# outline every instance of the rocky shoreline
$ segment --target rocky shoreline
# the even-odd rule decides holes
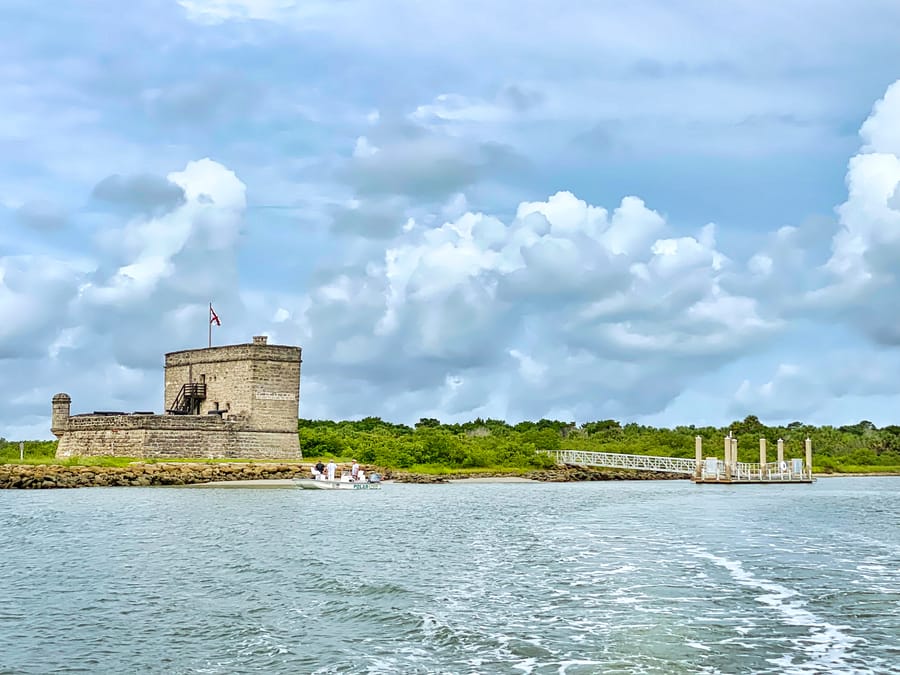
[[[225,481],[271,480],[310,476],[310,465],[305,463],[215,463],[197,462],[145,463],[137,462],[123,467],[88,466],[47,464],[27,465],[10,464],[0,465],[0,489],[50,489],[88,487],[167,486],[189,485]],[[522,473],[519,477],[542,482],[570,482],[580,481],[685,479],[678,475],[569,466],[561,466],[556,468]],[[385,479],[397,482],[423,484],[442,483],[461,479],[503,477],[512,474],[495,472],[446,474],[442,475],[420,474],[371,466],[363,466],[367,473],[378,472]]]
[[[309,474],[308,468],[299,464],[261,463],[159,463],[134,463],[124,467],[48,465],[0,465],[0,489],[37,489],[126,486],[161,486],[184,485],[216,481],[272,479],[290,478]]]

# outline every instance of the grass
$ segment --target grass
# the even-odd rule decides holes
[[[217,464],[239,463],[243,464],[292,463],[314,464],[319,461],[326,463],[333,458],[337,464],[351,464],[353,456],[313,456],[295,460],[232,458],[219,459],[197,458],[147,458],[107,456],[91,456],[60,459],[55,458],[56,443],[48,441],[25,441],[24,461],[19,459],[18,442],[7,442],[0,445],[0,464],[124,467],[132,463],[154,464],[159,463],[194,463]],[[401,471],[436,476],[452,474],[461,475],[490,473],[497,474],[520,475],[532,469],[503,466],[469,467],[464,468],[433,464],[420,464],[407,467],[390,467]],[[900,465],[849,465],[839,464],[827,457],[822,460],[824,466],[814,466],[814,473],[836,475],[854,473],[864,474],[887,473],[900,474]]]
[[[900,465],[838,465],[833,471],[817,468],[814,462],[813,469],[814,473],[832,473],[836,475],[844,473],[895,473],[900,474]]]

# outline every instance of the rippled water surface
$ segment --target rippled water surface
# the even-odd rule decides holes
[[[205,673],[285,672],[461,673],[900,672],[900,478],[831,478],[810,486],[696,486],[686,481],[529,484],[386,485],[382,491],[316,492],[286,489],[105,488],[47,491],[0,491],[0,672]]]

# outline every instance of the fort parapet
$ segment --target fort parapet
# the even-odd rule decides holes
[[[165,355],[164,414],[142,413],[101,413],[70,415],[71,398],[64,392],[53,397],[51,430],[60,439],[56,457],[111,455],[144,458],[246,458],[297,459],[301,457],[297,431],[300,384],[301,348],[293,346],[269,345],[265,336],[256,336],[252,343],[173,352]]]

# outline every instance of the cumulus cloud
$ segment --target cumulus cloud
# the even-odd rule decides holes
[[[231,343],[265,331],[270,339],[305,346],[303,413],[333,416],[379,414],[408,421],[422,415],[627,417],[653,413],[693,387],[725,407],[741,381],[752,375],[741,400],[775,409],[792,396],[791,372],[766,376],[754,357],[814,370],[817,355],[797,337],[800,323],[842,338],[855,332],[888,346],[900,341],[896,318],[897,86],[887,91],[861,130],[861,149],[848,168],[846,194],[831,194],[830,169],[845,163],[847,137],[865,114],[857,93],[880,86],[900,52],[893,29],[900,10],[827,1],[799,24],[765,2],[710,10],[702,23],[660,1],[605,8],[582,2],[561,13],[546,3],[242,0],[185,0],[163,5],[135,3],[104,38],[106,15],[89,7],[30,21],[31,4],[20,3],[29,31],[14,20],[0,24],[0,41],[17,55],[0,73],[0,99],[6,103],[0,133],[0,305],[0,380],[38,383],[15,398],[14,420],[38,420],[55,389],[70,389],[78,407],[157,408],[162,351],[206,344],[205,304],[212,299],[224,323],[213,340]],[[833,218],[802,220],[809,212],[840,202]],[[61,45],[67,58],[47,54],[47,44]],[[767,405],[761,388],[771,379],[772,399]]]
[[[146,301],[167,279],[174,290],[196,299],[200,293],[210,294],[215,278],[214,270],[203,270],[202,264],[210,262],[210,254],[231,249],[237,237],[240,221],[245,205],[245,186],[232,172],[212,160],[205,159],[189,163],[184,171],[169,174],[167,182],[182,195],[185,202],[158,217],[133,219],[110,238],[120,248],[119,254],[128,260],[109,277],[96,279],[81,289],[82,300],[91,305],[113,305],[122,308],[138,301]],[[197,270],[202,270],[198,279]]]
[[[244,185],[231,170],[210,159],[189,162],[184,170],[170,173],[166,179],[182,191],[185,201],[164,214],[133,219],[106,234],[104,257],[118,261],[117,265],[100,267],[80,288],[72,312],[102,335],[106,350],[123,366],[134,368],[151,368],[160,361],[160,345],[178,344],[191,334],[191,325],[201,325],[206,303],[215,298],[222,314],[239,307],[236,248],[246,202]]]
[[[850,396],[875,396],[896,393],[895,379],[892,374],[900,365],[900,355],[894,352],[879,350],[875,359],[871,352],[858,349],[831,349],[819,357],[830,366],[822,369],[819,361],[803,356],[796,362],[779,364],[767,380],[756,383],[750,379],[744,379],[734,394],[731,410],[737,417],[752,414],[775,420],[797,419],[822,409],[829,401]]]
[[[833,241],[833,254],[826,267],[837,277],[839,283],[855,286],[864,286],[869,282],[877,282],[879,277],[900,253],[900,212],[891,206],[900,182],[900,141],[896,131],[900,118],[900,81],[890,86],[885,95],[876,105],[860,131],[864,147],[850,162],[847,174],[848,198],[838,209],[841,227]]]
[[[771,419],[782,419],[789,416],[799,417],[812,412],[821,406],[826,396],[825,392],[819,385],[813,373],[797,365],[787,363],[778,365],[775,373],[769,381],[756,385],[752,384],[750,380],[744,380],[735,393],[732,408],[736,415],[749,410],[756,415]]]
[[[68,304],[76,297],[79,280],[84,278],[84,270],[71,262],[46,256],[22,255],[0,257],[0,361],[7,359],[37,357],[44,353],[68,319],[67,314]]]
[[[367,135],[357,137],[351,155],[337,168],[337,176],[353,197],[329,208],[332,232],[383,239],[411,226],[417,220],[431,221],[464,196],[465,189],[487,181],[506,181],[528,170],[528,162],[510,147],[493,141],[483,142],[429,127],[418,122],[394,117],[383,119],[379,116],[371,122]]]
[[[375,144],[367,138],[358,139],[353,156],[342,173],[343,180],[360,195],[396,194],[427,200],[440,199],[464,189],[482,179],[492,177],[506,171],[520,171],[526,162],[510,147],[495,143],[474,143],[450,136],[427,132],[423,129],[389,138]]]
[[[41,383],[27,390],[14,406],[26,421],[46,415],[49,398],[55,391],[68,390],[73,396],[75,409],[159,409],[162,352],[205,343],[206,303],[214,299],[220,314],[234,326],[236,342],[250,337],[239,333],[237,318],[243,315],[238,291],[236,249],[246,203],[244,183],[230,170],[211,159],[201,159],[165,176],[112,177],[99,184],[93,196],[138,208],[139,213],[106,218],[104,231],[95,232],[97,247],[90,256],[0,256],[0,373],[5,381],[33,381]],[[268,311],[268,319],[282,323],[288,316],[283,309],[278,312]],[[15,377],[15,373],[30,372],[27,377]]]
[[[92,195],[95,199],[139,212],[152,213],[169,211],[182,204],[185,200],[184,191],[180,186],[164,178],[148,174],[125,176],[114,174],[105,178],[95,186]]]
[[[837,211],[837,221],[820,217],[772,230],[755,251],[727,255],[719,243],[718,228],[710,222],[687,234],[637,197],[625,197],[612,209],[590,204],[563,190],[543,201],[521,202],[511,218],[471,210],[463,197],[441,225],[396,229],[380,255],[341,268],[315,283],[302,310],[291,314],[309,349],[321,357],[306,366],[322,405],[362,410],[373,391],[379,391],[379,410],[386,413],[408,407],[460,416],[536,417],[560,411],[582,417],[650,415],[663,409],[701,376],[759,351],[776,336],[796,335],[798,320],[815,323],[860,317],[878,306],[881,311],[863,321],[867,334],[889,344],[896,322],[887,305],[896,295],[892,272],[896,185],[889,121],[893,113],[893,87],[863,127],[864,149],[849,163],[847,200]],[[731,410],[774,417],[797,417],[836,397],[877,395],[891,390],[891,382],[865,364],[865,356],[834,356],[846,364],[823,378],[804,350],[760,384],[747,380],[734,391]],[[388,144],[374,136],[356,144],[356,158],[374,161]],[[434,131],[411,126],[407,141],[432,140]]]
[[[730,294],[719,283],[729,261],[715,246],[714,227],[706,226],[695,236],[671,237],[665,218],[634,197],[627,197],[611,212],[562,191],[541,202],[523,202],[509,223],[488,214],[468,212],[438,227],[401,233],[385,250],[383,260],[371,260],[362,268],[342,270],[313,290],[303,321],[308,327],[307,348],[321,355],[318,365],[308,366],[318,378],[350,376],[380,389],[388,399],[409,390],[422,391],[423,406],[452,404],[459,413],[472,414],[491,398],[485,381],[504,387],[503,408],[492,414],[543,414],[559,406],[588,413],[617,408],[652,412],[666,405],[698,365],[720,362],[767,337],[780,326],[776,318],[767,317],[754,298]]]
[[[828,311],[837,311],[878,343],[890,345],[900,345],[900,322],[894,310],[900,284],[896,271],[900,262],[900,211],[896,207],[896,196],[900,187],[900,141],[896,131],[900,121],[900,81],[889,87],[884,97],[878,101],[860,131],[863,144],[861,151],[850,160],[846,177],[849,198],[837,208],[839,228],[832,240],[830,257],[824,266],[829,282],[807,293],[806,304]]]

